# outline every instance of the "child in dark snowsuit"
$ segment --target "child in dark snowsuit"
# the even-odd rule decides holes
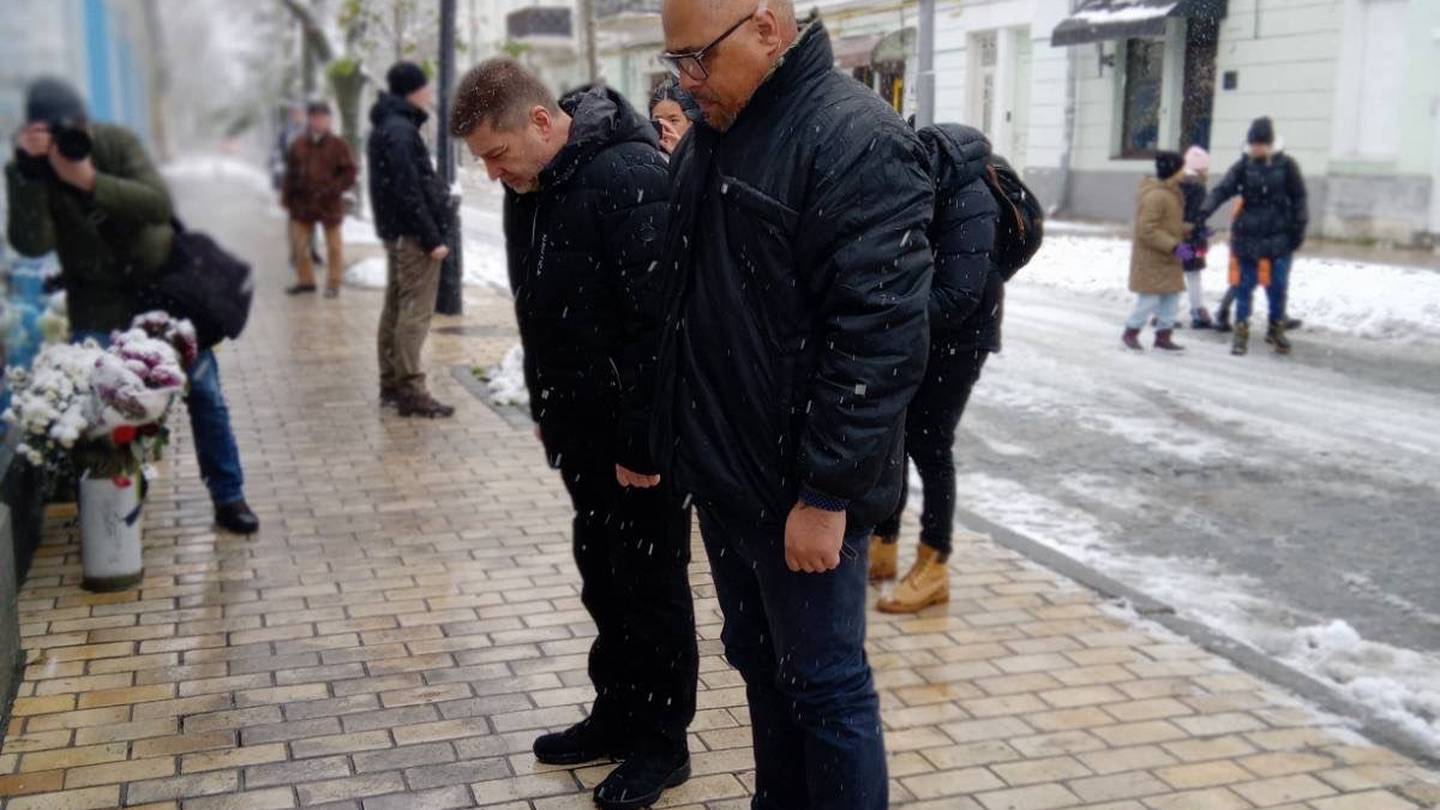
[[[1205,201],[1209,162],[1208,152],[1202,146],[1194,145],[1184,155],[1185,165],[1180,187],[1184,197],[1185,221],[1192,229],[1186,241],[1193,251],[1193,258],[1184,262],[1184,275],[1189,298],[1191,326],[1196,329],[1208,329],[1215,326],[1204,303],[1203,286],[1203,273],[1207,266],[1208,240],[1209,232],[1200,218],[1200,211]]]

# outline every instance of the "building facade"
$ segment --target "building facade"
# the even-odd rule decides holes
[[[1151,170],[1154,152],[1200,144],[1211,150],[1217,174],[1240,156],[1248,123],[1262,114],[1274,118],[1285,150],[1299,160],[1307,178],[1314,232],[1327,237],[1408,245],[1432,244],[1440,232],[1440,3],[1435,0],[936,0],[936,120],[965,122],[983,130],[1051,207],[1070,217],[1122,221],[1131,217],[1136,181]],[[917,0],[816,0],[800,10],[818,9],[832,33],[838,68],[875,90],[907,117],[915,111]],[[663,46],[657,0],[594,0],[602,77],[639,105],[663,76],[654,56]],[[517,39],[528,61],[559,86],[577,86],[584,78],[579,34],[571,24],[566,35]],[[510,13],[532,14],[534,0],[510,0]],[[574,13],[567,0],[547,0],[548,7]]]

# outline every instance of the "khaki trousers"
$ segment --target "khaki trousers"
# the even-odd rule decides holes
[[[311,242],[316,224],[290,220],[289,230],[292,255],[301,285],[315,286],[316,282],[311,253]],[[325,225],[324,230],[327,253],[327,289],[338,290],[342,281],[344,268],[341,226],[337,224],[333,226]]]
[[[432,259],[414,240],[409,237],[386,243],[387,265],[387,283],[378,339],[381,390],[405,396],[426,394],[425,376],[422,370],[421,355],[436,305],[442,262]]]

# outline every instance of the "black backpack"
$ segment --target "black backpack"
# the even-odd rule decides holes
[[[235,339],[242,333],[248,319],[254,292],[253,274],[249,265],[224,249],[206,234],[186,230],[178,220],[173,220],[175,233],[170,256],[152,283],[140,291],[141,312],[162,309],[174,317],[190,320],[195,327],[200,348],[209,349],[225,339]]]
[[[1041,246],[1043,239],[1044,210],[1039,200],[1023,182],[1008,161],[994,153],[987,160],[984,180],[999,208],[996,236],[991,259],[1001,271],[1007,282],[1023,267],[1029,263]]]

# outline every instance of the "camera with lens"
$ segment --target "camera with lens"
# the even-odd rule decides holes
[[[80,161],[90,156],[93,146],[91,137],[83,122],[67,119],[49,122],[50,133],[58,151],[63,157],[71,161]]]

